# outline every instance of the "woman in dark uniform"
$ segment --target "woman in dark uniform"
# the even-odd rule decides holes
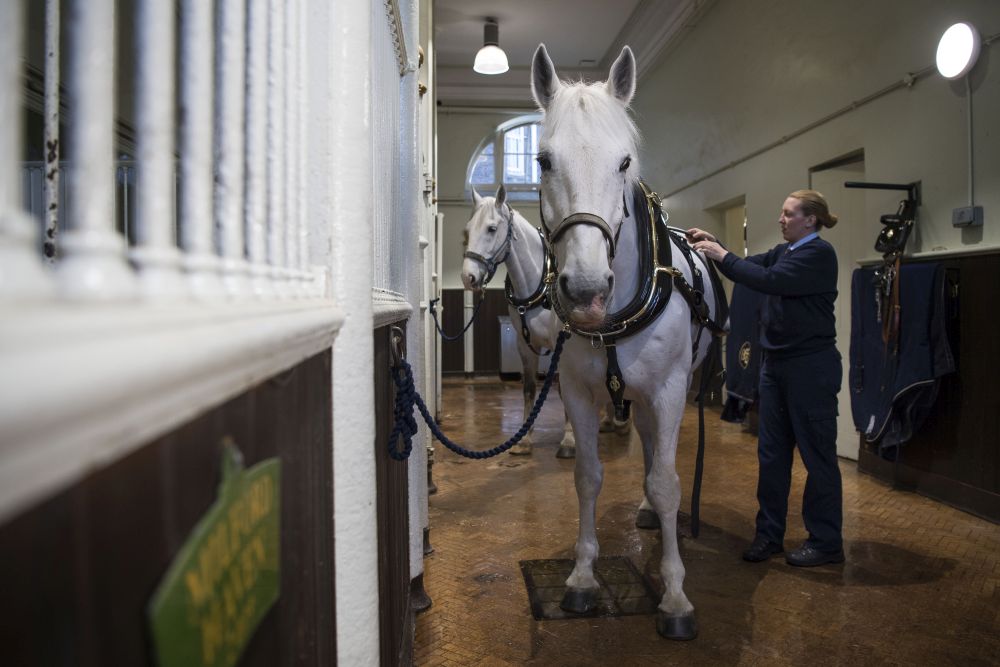
[[[841,358],[835,346],[834,302],[836,298],[838,265],[833,246],[818,236],[821,227],[833,227],[837,221],[821,194],[812,190],[798,190],[785,199],[779,221],[785,242],[765,253],[741,259],[721,246],[711,234],[693,227],[687,233],[695,248],[713,260],[726,277],[766,295],[761,308],[761,343],[763,355],[759,392],[759,473],[757,495],[759,504],[754,541],[742,556],[747,561],[760,562],[782,552],[794,449],[797,444],[808,474],[803,497],[803,520],[810,536],[802,546],[784,556],[789,564],[804,567],[843,562],[842,535],[842,488],[836,448],[838,395],[842,377]]]

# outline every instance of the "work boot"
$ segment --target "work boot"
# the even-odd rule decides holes
[[[743,560],[750,562],[761,562],[767,560],[772,556],[783,552],[783,545],[773,542],[758,534],[748,549],[743,552],[742,556]]]

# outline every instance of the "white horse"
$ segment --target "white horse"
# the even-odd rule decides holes
[[[631,50],[626,46],[612,66],[606,83],[561,82],[543,44],[533,56],[532,93],[544,115],[538,160],[542,168],[542,214],[557,263],[558,277],[550,292],[576,334],[565,343],[560,369],[564,403],[577,439],[575,482],[579,503],[579,534],[575,549],[575,566],[566,583],[568,588],[562,607],[582,613],[595,605],[598,586],[593,570],[598,551],[595,529],[596,503],[604,473],[597,453],[598,407],[607,400],[606,375],[609,351],[600,348],[600,338],[587,337],[586,332],[599,330],[609,313],[619,313],[641,288],[636,230],[627,213],[638,177],[638,132],[627,111],[636,87],[636,64]],[[685,570],[679,554],[676,525],[682,490],[674,467],[678,436],[692,373],[705,357],[713,336],[703,336],[678,288],[673,290],[661,314],[642,330],[617,340],[616,352],[624,385],[624,398],[633,401],[635,426],[642,441],[646,465],[645,494],[659,518],[662,529],[663,554],[660,568],[665,590],[658,607],[657,630],[664,637],[689,640],[698,634],[693,606],[682,590]],[[673,265],[692,283],[693,275],[677,246],[673,246]],[[714,307],[715,299],[711,284],[706,280],[705,298]],[[709,275],[704,258],[697,256],[700,272]]]
[[[543,282],[545,266],[545,249],[540,235],[525,218],[507,204],[505,187],[501,184],[495,197],[482,197],[473,189],[474,211],[465,228],[466,252],[462,269],[462,277],[465,288],[471,290],[481,290],[497,264],[505,263],[513,296],[521,303],[539,295]],[[526,418],[534,404],[536,393],[536,376],[541,348],[553,349],[555,341],[552,333],[555,317],[551,310],[543,307],[539,304],[524,308],[524,319],[529,335],[527,340],[521,332],[521,315],[515,305],[508,303],[511,322],[517,331],[517,346],[522,365],[524,412]],[[560,458],[573,458],[575,454],[575,440],[569,420],[565,419],[564,436],[555,455]],[[516,456],[532,454],[532,429],[524,439],[509,451]]]

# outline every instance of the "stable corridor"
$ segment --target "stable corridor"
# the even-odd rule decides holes
[[[700,637],[688,643],[669,642],[656,635],[654,615],[534,621],[518,561],[572,557],[577,531],[577,509],[571,461],[554,458],[563,427],[558,394],[553,390],[536,427],[533,457],[502,456],[484,462],[462,459],[436,444],[433,474],[439,491],[430,498],[431,553],[425,560],[425,584],[434,606],[417,617],[415,657],[416,665],[522,665],[807,664],[996,665],[1000,657],[1000,526],[926,498],[895,490],[857,471],[853,461],[843,460],[846,564],[807,569],[792,568],[780,556],[761,564],[744,563],[739,555],[752,535],[755,508],[756,440],[739,426],[719,421],[717,411],[709,411],[701,536],[693,541],[683,516],[681,551],[687,571],[685,590],[699,615]],[[660,535],[634,528],[635,511],[642,497],[642,450],[635,435],[600,434],[600,450],[606,476],[597,509],[601,556],[624,556],[659,588]],[[503,440],[520,425],[522,396],[519,382],[444,380],[442,429],[457,441],[480,450]],[[689,405],[682,427],[677,466],[684,490],[682,512],[688,511],[697,431],[697,409]],[[804,470],[796,460],[785,549],[797,547],[805,537],[800,516]]]

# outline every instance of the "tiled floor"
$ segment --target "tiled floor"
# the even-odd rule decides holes
[[[780,557],[763,564],[744,563],[738,555],[752,534],[756,472],[755,439],[710,412],[700,539],[682,539],[681,550],[687,570],[685,591],[696,608],[701,635],[690,643],[669,642],[656,635],[653,615],[534,621],[518,561],[572,557],[578,522],[571,461],[555,459],[562,424],[557,394],[553,392],[536,428],[535,453],[531,458],[504,456],[486,461],[466,461],[438,446],[434,474],[439,491],[430,501],[431,542],[436,551],[425,559],[425,585],[435,604],[416,620],[416,665],[623,665],[706,664],[717,665],[797,664],[824,665],[1000,665],[1000,527],[920,496],[896,491],[855,470],[853,462],[843,461],[846,564],[805,570],[789,567]],[[601,434],[601,453],[605,466],[604,486],[598,504],[598,534],[602,556],[628,556],[640,571],[655,577],[660,558],[660,531],[640,531],[633,526],[635,510],[641,498],[642,452],[636,437]],[[521,388],[515,383],[449,381],[445,383],[443,429],[455,439],[477,449],[494,445],[518,428],[521,418]],[[691,407],[682,426],[678,468],[687,496],[692,478],[698,413]],[[793,548],[805,537],[799,514],[804,471],[797,460],[786,547]]]

